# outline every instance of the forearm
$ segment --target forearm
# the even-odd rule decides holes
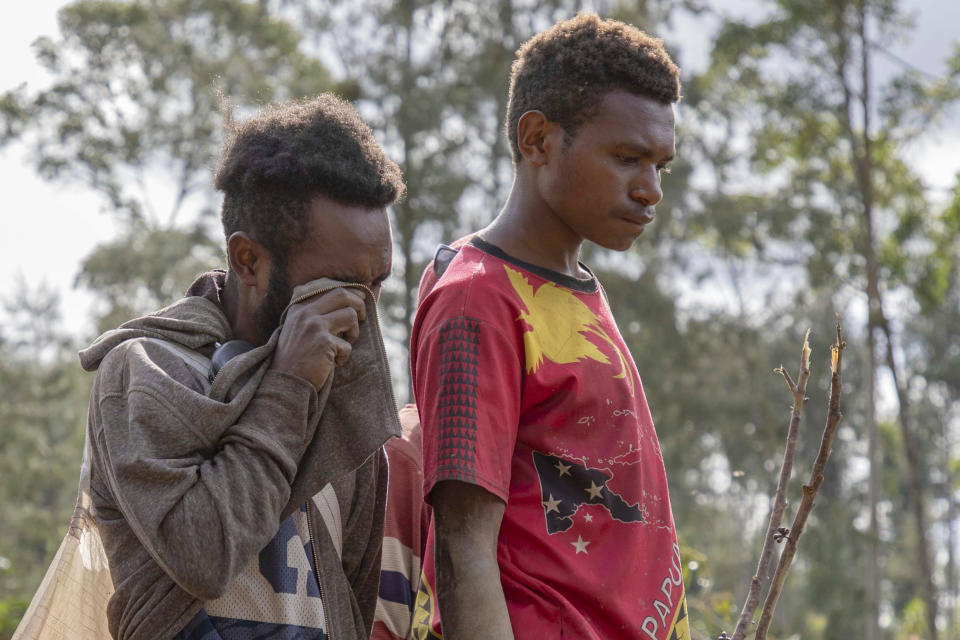
[[[437,484],[431,493],[434,508],[435,550],[434,568],[436,573],[438,602],[444,639],[469,640],[482,637],[497,640],[513,640],[513,634],[502,587],[497,559],[498,536],[505,505],[502,500],[477,485],[456,481],[444,481]]]
[[[444,638],[450,640],[485,638],[493,640],[514,640],[495,555],[480,553],[471,545],[461,548],[437,544],[435,566],[439,607],[441,613]]]

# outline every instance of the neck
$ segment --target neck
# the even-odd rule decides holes
[[[255,309],[250,307],[249,301],[242,296],[236,277],[232,271],[228,271],[226,282],[222,294],[221,303],[234,339],[242,340],[255,345],[260,342],[255,320]]]
[[[483,238],[520,260],[578,278],[588,277],[588,273],[579,266],[579,257],[583,239],[558,217],[536,188],[534,179],[525,163],[517,167],[515,179],[506,203],[492,223],[480,233]]]

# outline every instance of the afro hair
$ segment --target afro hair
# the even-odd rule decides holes
[[[662,40],[650,36],[637,28],[619,21],[600,18],[593,14],[581,14],[576,17],[559,22],[549,29],[536,35],[521,46],[512,67],[506,121],[507,134],[514,162],[519,163],[521,157],[518,146],[517,128],[520,117],[529,110],[540,110],[549,120],[561,124],[569,140],[609,92],[621,90],[668,104],[677,102],[681,99],[679,71],[664,48]]]
[[[349,102],[328,93],[309,99],[279,103],[269,106],[250,119],[238,124],[228,124],[228,136],[215,177],[215,188],[224,193],[221,218],[226,238],[236,231],[245,231],[265,247],[279,264],[285,264],[287,255],[301,244],[308,232],[308,209],[313,196],[322,195],[347,206],[385,207],[403,196],[405,188],[399,167],[385,155],[370,129]]]

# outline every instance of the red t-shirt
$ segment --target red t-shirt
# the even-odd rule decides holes
[[[462,246],[432,290],[422,298],[413,330],[411,356],[415,394],[422,424],[425,497],[440,480],[459,480],[480,485],[506,502],[498,543],[498,563],[515,638],[589,638],[689,639],[681,565],[661,452],[635,364],[617,328],[603,292],[595,279],[580,280],[518,261],[476,237]],[[431,525],[425,550],[423,578],[415,607],[413,638],[442,638],[433,571],[433,529]]]

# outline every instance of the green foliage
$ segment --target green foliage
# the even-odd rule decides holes
[[[748,232],[747,244],[732,245],[736,256],[751,246],[760,253],[776,239],[800,240],[809,247],[794,245],[794,252],[805,255],[811,286],[820,287],[864,277],[855,255],[862,251],[865,240],[861,214],[863,187],[857,164],[865,146],[862,125],[853,114],[861,90],[852,84],[862,52],[856,49],[856,4],[837,3],[822,7],[806,2],[789,0],[774,4],[771,18],[758,23],[729,20],[722,25],[713,48],[711,66],[695,85],[693,108],[713,127],[722,127],[732,134],[703,149],[703,156],[734,184],[709,192],[704,212],[721,210],[738,222],[714,227],[721,237],[734,238]],[[903,126],[906,119],[921,119],[925,127],[958,96],[957,77],[949,75],[933,83],[909,69],[875,91],[881,95],[883,105],[869,133],[873,163],[872,205],[881,217],[876,227],[894,229],[879,240],[881,265],[890,287],[919,281],[930,272],[911,269],[918,264],[914,241],[928,233],[929,206],[920,180],[902,160],[903,144],[918,133]],[[872,26],[890,38],[902,37],[906,30],[896,2],[866,2]],[[738,155],[734,146],[748,144],[751,162],[743,169],[768,177],[767,188],[738,179],[730,165]],[[754,213],[763,224],[756,230],[745,217]],[[768,206],[758,200],[768,194]]]
[[[909,602],[904,609],[903,622],[895,636],[895,640],[912,640],[915,638],[922,637],[926,632],[927,626],[925,622],[926,614],[926,608],[923,600],[919,597],[914,597]]]
[[[29,603],[28,600],[21,598],[12,598],[10,599],[0,600],[0,639],[7,640],[11,638]]]
[[[34,43],[35,56],[52,78],[49,86],[32,91],[23,86],[0,96],[1,145],[20,139],[30,145],[38,172],[48,180],[80,182],[104,198],[105,208],[122,221],[122,237],[98,246],[85,261],[77,281],[100,293],[105,304],[101,327],[173,301],[197,273],[220,262],[212,248],[220,244],[218,225],[208,224],[215,210],[211,174],[223,136],[224,110],[221,93],[239,113],[271,100],[310,95],[336,87],[322,62],[302,51],[300,33],[291,24],[267,12],[262,3],[243,0],[78,0],[58,12],[60,38],[42,37]]]
[[[76,282],[100,293],[106,305],[106,313],[97,320],[100,332],[115,327],[145,310],[155,309],[176,300],[196,276],[223,262],[222,253],[218,243],[211,240],[202,226],[198,224],[191,229],[133,229],[115,240],[100,245],[84,259]]]
[[[937,316],[951,309],[949,297],[952,289],[956,289],[958,276],[956,267],[960,254],[960,174],[951,199],[939,216],[934,216],[930,224],[931,232],[929,233],[930,249],[921,258],[916,266],[916,279],[911,283],[921,307],[924,316]]]
[[[173,225],[185,199],[198,192],[209,193],[209,171],[221,139],[222,121],[217,90],[238,101],[238,106],[312,93],[331,87],[330,75],[318,62],[299,51],[300,35],[292,26],[265,13],[257,3],[240,0],[139,0],[132,2],[101,0],[78,0],[58,13],[61,39],[40,38],[33,44],[38,60],[53,78],[50,86],[35,93],[7,93],[4,97],[6,127],[20,135],[30,134],[38,171],[46,178],[76,180],[104,196],[108,207],[132,220],[145,220],[150,226]],[[168,213],[162,216],[150,187],[157,188],[158,172],[169,182],[162,187],[173,192]]]
[[[49,293],[21,289],[16,297],[5,301],[6,311],[0,335],[0,439],[5,444],[0,450],[0,465],[5,470],[0,485],[0,502],[4,516],[3,526],[0,530],[0,639],[10,636],[66,532],[75,501],[86,415],[86,400],[91,379],[79,367],[71,348],[55,334],[57,302]]]
[[[923,183],[905,160],[904,147],[922,131],[929,131],[958,95],[957,59],[950,61],[948,75],[934,80],[910,68],[899,70],[890,81],[863,87],[864,64],[875,65],[884,43],[903,37],[910,31],[900,3],[890,0],[829,3],[777,0],[745,19],[724,19],[713,44],[710,68],[687,85],[688,107],[693,110],[702,137],[689,148],[698,186],[677,217],[706,250],[733,264],[752,265],[756,280],[776,279],[780,287],[795,292],[793,305],[765,305],[753,324],[767,337],[775,320],[777,335],[816,307],[828,312],[850,306],[850,289],[865,290],[867,257],[875,252],[881,289],[910,302],[889,313],[902,320],[913,302],[924,311],[925,334],[903,333],[894,349],[906,349],[906,377],[924,370],[949,368],[949,318],[957,313],[949,300],[957,234],[945,233],[950,215],[934,216]],[[841,474],[821,489],[851,508],[821,497],[814,515],[830,528],[806,533],[822,540],[801,545],[801,555],[810,558],[792,579],[810,584],[811,595],[788,591],[784,601],[816,602],[820,618],[804,620],[793,611],[779,613],[774,629],[794,633],[811,623],[801,637],[861,637],[869,610],[862,578],[869,542],[829,544],[839,530],[864,521],[866,480],[854,482]],[[856,351],[859,329],[849,324],[855,313],[845,317],[851,360],[844,375],[847,386],[844,404],[847,446],[836,445],[830,467],[843,469],[847,462],[862,462],[864,412],[873,399],[864,396],[869,364]],[[721,447],[729,460],[775,460],[776,442],[757,442],[755,451],[727,444],[735,436],[736,407],[714,401],[718,415],[706,430],[719,439],[692,454],[695,459]],[[889,537],[899,542],[884,551],[911,558],[890,573],[902,589],[891,603],[899,616],[906,604],[900,593],[917,594],[915,536],[910,534],[904,516],[885,521]],[[907,508],[906,466],[901,463],[902,440],[894,425],[884,446],[883,494],[899,511]],[[763,338],[728,343],[739,362],[722,373],[735,383],[747,379],[740,367],[752,357],[766,357]],[[950,400],[938,412],[915,413],[918,440],[929,448],[937,446],[933,426],[950,416]],[[706,400],[718,383],[716,374],[696,395]],[[775,389],[756,392],[752,387],[747,397],[774,399]],[[819,424],[815,406],[807,405],[808,424]],[[701,346],[708,362],[719,363],[719,354]],[[746,399],[728,386],[723,398]],[[826,317],[809,323],[814,328],[830,326]],[[658,428],[668,451],[662,418]],[[715,332],[722,320],[711,317]],[[861,21],[869,38],[861,38]]]

